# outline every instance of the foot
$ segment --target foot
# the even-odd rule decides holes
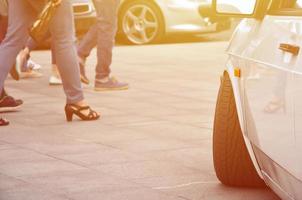
[[[129,88],[129,84],[127,83],[120,82],[116,79],[113,77],[111,77],[106,80],[107,81],[101,80],[96,79],[95,84],[95,91],[102,91],[119,90],[127,90]]]
[[[72,121],[73,117],[73,115],[77,115],[81,120],[86,121],[92,121],[96,120],[100,118],[100,114],[90,108],[87,104],[82,103],[79,103],[75,104],[67,104],[65,107],[66,120],[69,122]]]
[[[20,108],[23,103],[23,101],[19,99],[17,99],[17,100],[10,96],[4,96],[0,101],[0,112],[9,112],[16,111]]]
[[[27,71],[22,71],[20,75],[20,77],[24,79],[27,78],[39,78],[43,76],[43,74],[39,72],[37,71],[39,70],[29,69],[25,70]]]
[[[272,98],[272,100],[268,102],[268,103],[264,108],[264,112],[269,113],[275,113],[280,110],[284,110],[282,111],[285,112],[285,104],[284,100],[276,97]]]
[[[275,113],[280,110],[284,110],[282,111],[285,112],[285,104],[282,102],[271,102],[273,101],[269,102],[266,106],[265,105],[264,112],[269,113]]]
[[[40,70],[42,68],[41,65],[38,64],[33,61],[34,60],[29,59],[27,62],[27,68],[29,69],[36,70]]]
[[[28,49],[24,49],[20,51],[20,52],[17,56],[16,61],[14,65],[11,69],[10,71],[10,75],[11,75],[13,79],[18,80],[20,79],[21,73],[23,71],[27,71],[27,61],[28,61],[30,57],[29,55],[29,51]]]
[[[87,76],[86,75],[85,69],[85,65],[80,63],[80,74],[81,82],[85,84],[89,85],[90,82]]]
[[[5,126],[9,125],[9,121],[5,120],[7,119],[1,118],[0,119],[0,126]]]
[[[26,71],[28,68],[28,62],[30,58],[29,50],[28,49],[24,49],[22,50],[21,50],[16,59],[16,66],[19,70],[20,68],[20,71]]]
[[[11,77],[15,80],[17,81],[20,80],[20,71],[22,71],[18,68],[16,62],[12,67],[9,73],[10,73]]]
[[[85,84],[89,85],[90,82],[87,76],[86,77],[85,66],[85,59],[84,59],[80,57],[78,57],[80,69],[80,72],[81,82]]]
[[[49,85],[62,85],[62,81],[61,78],[53,75],[51,75],[49,79]]]

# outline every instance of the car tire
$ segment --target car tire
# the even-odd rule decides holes
[[[219,180],[224,184],[229,186],[244,187],[265,187],[264,181],[259,177],[250,157],[245,143],[239,122],[233,90],[230,78],[227,72],[224,72],[221,82],[221,84],[218,95],[215,115],[213,137],[213,158],[216,174]]]
[[[131,1],[126,1],[121,7],[119,12],[118,29],[118,39],[124,43],[140,45],[157,43],[162,40],[162,39],[165,34],[165,25],[164,18],[159,7],[153,2],[149,0],[135,0]],[[141,14],[145,11],[145,15]]]

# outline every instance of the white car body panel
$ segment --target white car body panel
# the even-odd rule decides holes
[[[216,31],[216,24],[212,24],[205,21],[200,15],[198,10],[200,5],[205,3],[209,4],[209,0],[149,0],[156,3],[156,4],[160,9],[164,17],[165,23],[165,31],[167,34],[172,33],[193,33],[212,32]],[[121,5],[127,1],[129,0],[122,0]]]
[[[259,21],[252,19],[242,21],[234,34],[233,38],[227,51],[230,56],[231,68],[237,67],[241,68],[242,77],[235,82],[233,81],[234,94],[239,96],[235,97],[237,104],[237,110],[244,116],[239,116],[242,129],[243,130],[248,148],[251,142],[253,150],[249,149],[252,159],[256,158],[257,162],[253,160],[256,168],[261,169],[264,179],[271,188],[283,199],[302,199],[302,126],[301,122],[302,116],[302,57],[301,53],[297,56],[282,51],[278,48],[281,43],[294,44],[302,47],[302,17],[266,16],[263,21]],[[284,106],[274,112],[267,112],[265,107],[276,97],[282,99]],[[232,73],[231,69],[228,73]]]
[[[166,25],[166,33],[187,32],[212,32],[216,30],[216,24],[209,24],[203,20],[198,11],[199,7],[202,3],[207,3],[207,1],[189,0],[156,0],[156,2],[160,7],[164,16]]]

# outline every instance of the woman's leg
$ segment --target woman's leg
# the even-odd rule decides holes
[[[5,37],[8,24],[7,25],[8,20],[7,16],[1,16],[0,14],[0,44]]]
[[[91,26],[88,31],[82,39],[78,45],[77,49],[78,55],[81,59],[85,60],[90,54],[92,49],[97,45],[97,37],[98,39],[97,30],[97,24],[95,24]]]
[[[20,51],[25,44],[28,38],[28,29],[30,25],[34,18],[33,12],[35,13],[30,6],[26,1],[14,0],[9,0],[9,15],[8,28],[7,33],[3,41],[0,46],[0,61],[1,59],[0,68],[0,90],[4,89],[3,88],[4,82],[10,69],[14,64],[17,56]]]
[[[58,66],[62,79],[63,85],[67,98],[67,103],[76,103],[82,101],[84,98],[80,80],[79,64],[78,63],[76,49],[74,41],[74,35],[75,35],[73,22],[74,22],[71,4],[69,0],[63,0],[56,13],[50,25],[50,30],[55,50],[56,63]]]
[[[62,0],[61,5],[57,8],[56,12],[51,21],[49,29],[54,45],[55,50],[55,54],[60,73],[62,77],[63,85],[64,90],[67,98],[67,103],[70,104],[81,102],[84,98],[80,80],[79,65],[77,59],[76,48],[73,40],[75,35],[74,30],[74,23],[72,7],[70,0]],[[43,6],[37,4],[39,4],[46,1],[34,0],[25,0],[28,2],[39,11],[41,10]]]

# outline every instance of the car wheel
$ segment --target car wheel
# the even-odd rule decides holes
[[[217,101],[214,124],[213,141],[213,157],[216,174],[219,180],[224,184],[229,186],[258,187],[264,187],[265,185],[263,180],[258,175],[247,150],[241,129],[236,108],[232,85],[228,73],[224,72],[222,79]]]
[[[138,45],[154,43],[159,42],[162,38],[164,34],[165,30],[164,19],[161,12],[159,7],[156,4],[149,0],[135,0],[126,3],[122,6],[119,15],[119,33],[121,33],[120,38],[128,43],[136,44]]]

